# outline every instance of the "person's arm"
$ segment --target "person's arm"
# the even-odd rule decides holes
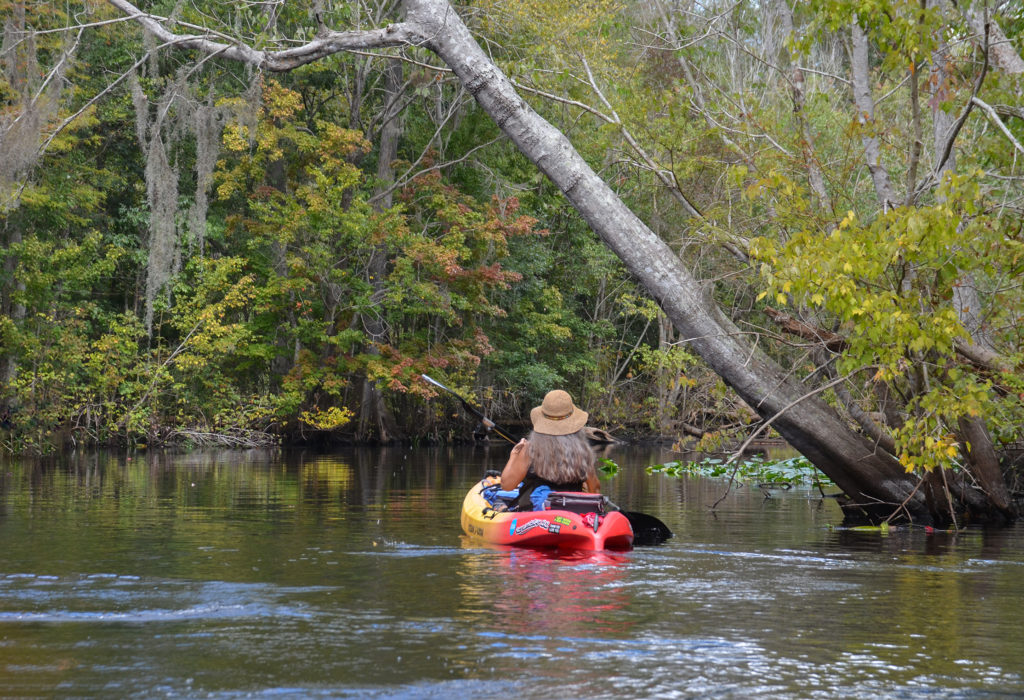
[[[513,447],[509,458],[501,474],[501,488],[504,490],[515,490],[525,477],[530,465],[529,445],[528,441],[524,438]]]
[[[600,481],[595,469],[592,467],[589,471],[584,486],[584,491],[590,493],[600,493]]]

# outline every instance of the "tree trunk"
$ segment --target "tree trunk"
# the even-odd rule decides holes
[[[880,139],[873,135],[875,107],[869,80],[869,48],[867,36],[862,28],[855,23],[851,27],[851,69],[854,101],[859,112],[858,121],[864,132],[862,139],[867,163],[875,188],[877,196],[885,212],[896,207],[896,197],[887,170],[882,163]]]
[[[970,472],[976,479],[979,487],[998,516],[1012,521],[1010,498],[990,434],[984,421],[980,417],[963,416],[958,419],[958,433]],[[946,141],[954,131],[954,117],[938,106],[948,98],[948,83],[952,79],[948,45],[941,34],[932,55],[932,82],[937,88],[933,118],[933,160],[941,177],[944,172],[956,170],[956,153],[952,149],[944,162],[939,163]],[[954,288],[952,301],[957,317],[971,338],[971,346],[984,351],[994,352],[986,327],[981,305],[981,298],[972,274],[962,272]],[[994,46],[990,46],[992,61],[1006,70],[1008,59]],[[968,16],[976,16],[976,11],[970,11]],[[997,25],[992,25],[1002,37]]]
[[[401,118],[395,107],[399,102],[398,95],[402,88],[402,62],[396,59],[390,59],[385,70],[385,103],[390,111],[384,117],[379,140],[379,154],[377,168],[377,193],[381,196],[374,204],[375,211],[384,211],[392,206],[392,196],[390,190],[395,178],[393,163],[397,156],[399,140],[402,134]],[[399,436],[398,426],[380,391],[369,377],[364,377],[357,436],[364,440],[375,430],[381,442],[387,442]],[[377,245],[374,250],[368,265],[368,272],[373,290],[372,296],[374,312],[363,315],[363,326],[371,342],[366,351],[371,354],[379,354],[378,344],[386,340],[386,326],[376,309],[385,292],[385,282],[387,275],[387,254],[385,245]]]
[[[808,175],[808,183],[820,206],[826,210],[832,210],[832,203],[826,187],[825,178],[815,152],[814,139],[805,114],[804,73],[799,66],[792,65],[787,42],[794,33],[792,10],[789,5],[790,0],[779,0],[777,6],[781,22],[781,43],[783,47],[780,52],[780,64],[787,66],[791,79],[790,93],[792,99],[794,116],[801,133],[801,145]]]
[[[990,53],[990,59],[997,69],[1009,74],[1019,74],[1024,73],[1024,60],[1016,51],[1013,44],[1007,37],[999,25],[989,14],[990,10],[987,4],[980,7],[976,4],[970,6],[966,3],[959,3],[958,6],[973,32],[972,40],[976,45],[988,49]]]

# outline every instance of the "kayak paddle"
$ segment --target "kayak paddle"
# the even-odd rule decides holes
[[[518,441],[509,435],[510,434],[486,417],[484,413],[474,407],[453,390],[449,388],[425,374],[420,376],[429,383],[449,393],[458,398],[466,411],[480,419],[485,428],[492,430],[500,436],[515,445]]]

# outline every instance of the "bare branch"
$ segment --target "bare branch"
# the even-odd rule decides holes
[[[911,105],[913,137],[910,147],[909,152],[905,191],[905,205],[910,206],[914,204],[918,169],[922,148],[923,136],[919,95],[919,75],[916,65],[912,65],[910,69],[911,74],[910,89],[910,101]]]
[[[674,172],[669,171],[657,165],[649,154],[643,149],[630,132],[622,123],[618,115],[597,84],[589,65],[585,58],[581,58],[582,62],[587,74],[590,85],[599,98],[610,112],[614,123],[627,142],[655,174],[659,179],[692,216],[704,220],[703,215],[682,192],[678,185]]]
[[[951,127],[940,156],[936,160],[930,177],[920,185],[919,191],[931,186],[938,182],[943,170],[950,158],[956,139],[975,105],[974,101],[979,92],[987,74],[989,65],[989,51],[983,51],[984,58],[981,70],[974,84],[971,97],[961,114]]]
[[[676,53],[677,61],[685,76],[688,84],[692,91],[696,110],[711,126],[717,126],[710,118],[704,94],[694,76],[689,63],[681,53]],[[669,37],[675,39],[678,44],[678,29],[674,19],[664,6],[663,2],[658,0],[655,4]],[[752,163],[751,157],[733,140],[722,134],[722,142],[740,156],[748,164]],[[709,31],[713,23],[708,23]]]
[[[563,97],[535,88],[525,85],[510,78],[510,82],[518,89],[542,97],[551,101],[580,109],[609,124],[618,125],[617,118],[610,117],[592,106],[575,100]]]
[[[436,170],[440,170],[468,160],[475,152],[488,147],[499,141],[504,136],[499,136],[475,146],[458,158],[424,168],[410,175],[411,166],[402,177],[397,179],[393,185],[371,197],[368,202],[372,204],[384,199],[388,195],[424,174]],[[416,162],[421,162],[425,154],[424,152]]]
[[[1000,116],[1009,117],[1015,117],[1024,120],[1024,107],[1013,106],[1009,105],[998,104],[993,106],[995,110]]]
[[[781,326],[783,330],[804,339],[816,341],[829,351],[837,353],[844,351],[849,346],[846,338],[836,333],[821,328],[815,327],[778,310],[769,307],[764,310],[766,315]]]
[[[218,54],[228,59],[248,64],[261,69],[277,72],[288,71],[340,52],[362,49],[420,45],[426,39],[416,31],[413,25],[405,23],[391,24],[381,29],[342,32],[328,31],[314,40],[297,47],[273,51],[256,50],[231,38],[205,29],[202,35],[177,34],[164,25],[174,20],[143,12],[127,0],[107,0],[114,6],[142,25],[145,29],[164,42],[210,54]]]
[[[170,365],[174,362],[178,355],[184,351],[192,337],[203,323],[205,319],[201,318],[191,329],[177,347],[153,374],[151,381],[142,395],[131,409],[125,413],[124,419],[118,424],[118,428],[123,428],[129,421],[133,413],[143,405],[150,395],[158,382],[162,377],[162,372]]]
[[[876,415],[863,410],[859,404],[846,387],[841,384],[834,387],[835,393],[851,417],[861,428],[863,432],[871,438],[878,447],[891,454],[896,454],[896,447],[894,438],[875,418],[884,419],[885,413]]]
[[[1024,154],[1024,147],[1015,137],[998,115],[997,110],[976,96],[973,96],[971,101],[985,112],[989,118],[1003,133],[1012,144],[1016,150]]]
[[[803,153],[808,171],[808,181],[819,202],[825,210],[832,210],[832,205],[825,182],[825,177],[814,151],[814,137],[805,116],[805,82],[803,71],[794,66],[790,82],[790,92],[794,115],[798,123],[803,143]],[[787,0],[780,0],[777,4],[783,26],[783,33],[788,37],[794,34],[793,14]],[[791,62],[788,48],[782,47],[781,52],[787,63]]]
[[[783,407],[776,413],[766,420],[754,431],[748,437],[730,457],[726,463],[730,463],[738,459],[755,438],[770,426],[774,421],[799,403],[812,397],[847,380],[860,372],[875,368],[875,366],[863,366],[816,388],[799,397]]]

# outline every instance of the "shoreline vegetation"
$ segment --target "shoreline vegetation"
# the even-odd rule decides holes
[[[12,416],[0,428],[0,453],[25,456],[48,454],[74,448],[168,448],[173,449],[289,447],[342,445],[347,446],[424,445],[445,444],[477,444],[506,445],[508,441],[493,432],[487,432],[467,419],[456,418],[428,433],[393,436],[385,442],[373,435],[360,437],[354,432],[305,429],[291,434],[255,428],[230,427],[223,429],[210,428],[162,427],[143,435],[113,437],[99,441],[86,431],[72,426],[43,429],[40,435],[27,439],[19,431]],[[702,443],[691,434],[670,435],[663,432],[621,428],[614,432],[601,428],[591,428],[590,442],[595,445],[660,445],[671,446],[680,451],[691,451]],[[514,434],[526,435],[530,429],[529,421],[503,419],[503,425]],[[739,446],[739,442],[725,443],[717,437],[704,442],[705,447],[714,444],[725,450]],[[753,444],[753,448],[786,445],[785,440],[764,439]]]

